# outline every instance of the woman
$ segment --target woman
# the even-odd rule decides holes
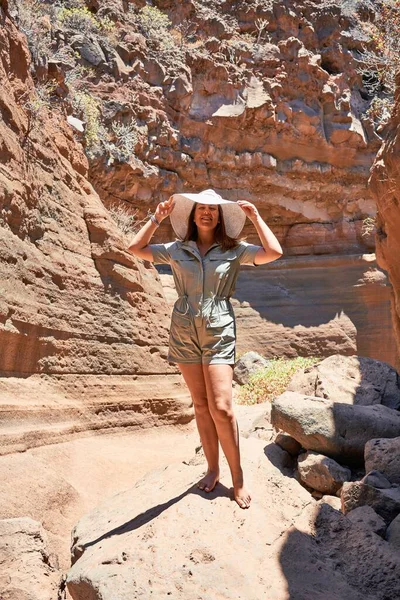
[[[240,460],[238,429],[232,406],[232,378],[235,359],[235,325],[233,311],[229,299],[233,292],[240,264],[260,265],[273,261],[283,254],[277,239],[260,216],[255,206],[247,201],[232,202],[223,199],[211,189],[197,194],[175,194],[157,206],[155,213],[134,237],[128,249],[139,258],[159,264],[166,263],[171,264],[178,296],[172,313],[168,360],[177,364],[191,393],[198,430],[208,466],[206,476],[198,483],[198,487],[206,492],[212,491],[219,480],[219,441],[227,459],[232,477],[235,501],[242,508],[250,507],[251,497],[245,485]],[[171,243],[148,245],[158,225],[168,216],[180,240]],[[253,222],[263,246],[248,244],[237,240],[247,216]]]

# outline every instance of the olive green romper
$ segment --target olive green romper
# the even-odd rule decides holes
[[[172,243],[150,245],[154,264],[170,264],[178,296],[173,309],[171,320],[168,361],[174,363],[235,364],[235,320],[230,298],[234,291],[241,264],[254,265],[255,254],[262,247],[242,242],[232,249],[223,251],[219,244],[213,244],[203,258],[194,241],[183,242],[177,241]]]

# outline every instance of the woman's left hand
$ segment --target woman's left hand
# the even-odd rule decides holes
[[[245,214],[251,221],[255,221],[259,215],[258,211],[255,205],[247,201],[238,201],[237,204],[241,207]]]

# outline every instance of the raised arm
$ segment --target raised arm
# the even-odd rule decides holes
[[[254,225],[256,229],[263,247],[256,253],[254,263],[259,265],[271,262],[282,256],[283,252],[279,242],[276,237],[261,217],[256,207],[248,201],[238,201],[237,203],[242,209]]]
[[[128,251],[129,251],[139,258],[152,262],[153,262],[153,255],[150,247],[149,246],[150,241],[155,231],[164,219],[169,216],[172,211],[174,206],[173,197],[171,196],[168,201],[159,203],[153,216],[135,235],[128,247]]]

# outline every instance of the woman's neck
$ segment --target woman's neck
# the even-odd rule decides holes
[[[199,230],[197,237],[197,244],[203,247],[210,246],[214,243],[215,239],[214,231],[200,232]]]

